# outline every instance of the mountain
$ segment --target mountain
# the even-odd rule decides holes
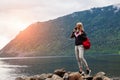
[[[90,38],[92,46],[90,50],[87,51],[88,54],[97,53],[120,53],[120,11],[119,4],[117,5],[113,5],[105,7],[97,8],[93,8],[89,10],[81,11],[77,12],[57,18],[56,19],[43,22],[37,22],[32,24],[22,31],[12,40],[0,51],[0,56],[4,57],[24,56],[45,56],[58,55],[56,56],[63,55],[74,55],[74,40],[70,39],[70,35],[74,27],[77,22],[82,22],[83,24],[88,37]]]

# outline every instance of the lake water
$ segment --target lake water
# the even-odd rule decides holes
[[[68,71],[78,71],[78,69],[77,62],[75,57],[65,56],[64,57],[60,56],[49,56],[45,57],[32,57],[26,58],[28,57],[22,58],[0,58],[0,80],[15,80],[16,77],[23,76],[28,76],[35,75],[43,73],[52,73],[55,69],[64,68]],[[92,71],[92,75],[94,75],[96,72],[103,71],[108,74],[107,75],[107,76],[112,77],[120,77],[120,55],[86,55],[85,57]]]

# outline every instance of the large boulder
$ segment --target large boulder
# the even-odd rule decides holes
[[[78,72],[73,72],[69,74],[69,80],[83,80],[82,75]]]
[[[93,80],[112,80],[106,76],[105,77],[105,72],[98,72],[93,78]]]
[[[66,72],[66,71],[63,67],[62,69],[58,69],[54,71],[54,74],[59,75],[57,76],[63,77]]]
[[[47,73],[49,74],[42,73],[44,74],[34,76],[34,78],[41,80],[44,80],[48,78],[51,78],[53,74],[51,73]]]
[[[52,79],[55,80],[62,80],[64,79],[59,76],[55,74],[52,76]]]

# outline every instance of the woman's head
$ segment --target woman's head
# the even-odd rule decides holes
[[[79,30],[83,30],[84,32],[83,24],[81,22],[77,22],[79,23],[76,23],[76,28]]]

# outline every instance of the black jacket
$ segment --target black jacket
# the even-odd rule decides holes
[[[82,43],[85,39],[86,41],[86,34],[83,30],[82,33],[82,34],[77,36],[76,38],[75,33],[76,32],[72,32],[71,38],[75,38],[75,45],[82,45]]]

